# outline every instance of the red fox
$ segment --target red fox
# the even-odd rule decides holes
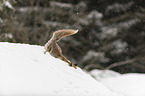
[[[78,31],[79,30],[67,29],[62,29],[64,30],[59,30],[54,32],[53,35],[53,36],[45,45],[45,51],[46,49],[45,53],[48,52],[53,56],[53,57],[58,58],[68,63],[68,64],[76,69],[76,65],[71,62],[62,54],[62,50],[61,49],[57,43],[60,39],[66,36],[72,35],[77,33]]]

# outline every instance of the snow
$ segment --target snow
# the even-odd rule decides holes
[[[92,71],[88,74],[78,67],[75,69],[59,59],[52,57],[49,53],[45,54],[44,53],[44,47],[35,45],[21,44],[10,43],[4,42],[0,42],[0,96],[55,96],[145,96],[145,74],[130,73],[126,74],[120,74],[116,72],[109,70],[94,70]]]
[[[97,81],[88,74],[83,71],[83,70],[79,68],[75,69],[72,67],[68,66],[68,64],[64,62],[59,59],[52,57],[49,53],[45,54],[44,53],[44,47],[35,45],[21,44],[17,44],[4,42],[0,42],[0,96],[52,96],[123,96],[109,90],[112,88],[109,89],[105,86],[106,84],[108,87],[107,82],[104,81],[105,85],[98,81]],[[116,92],[118,92],[117,89]]]
[[[9,8],[14,10],[14,8],[9,1],[5,1],[5,6],[7,6]]]
[[[105,79],[113,77],[117,77],[121,75],[120,73],[109,70],[100,70],[96,69],[98,70],[93,70],[89,72],[92,77],[94,77],[97,81],[101,81]]]
[[[131,74],[125,74],[116,78],[109,78],[105,80],[102,81],[103,83],[104,84],[110,89],[115,92],[123,94],[125,96],[145,96],[145,74],[137,74],[133,73],[135,74],[131,73],[133,74],[129,73]]]
[[[113,91],[111,92],[117,92],[115,93],[122,94],[124,96],[145,96],[145,74],[134,73],[122,74],[122,75],[116,72],[108,70],[103,71],[101,70],[94,70],[89,73],[95,78],[101,82],[108,88],[111,90]]]

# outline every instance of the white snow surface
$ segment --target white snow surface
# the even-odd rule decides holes
[[[97,80],[98,80],[104,84],[108,88],[113,92],[115,92],[119,94],[122,94],[124,96],[145,96],[145,74],[133,73],[122,74],[122,75],[116,72],[115,72],[108,70],[103,71],[101,70],[94,70],[90,72],[91,75]]]
[[[125,74],[115,78],[109,78],[105,80],[102,80],[103,84],[104,84],[110,89],[114,92],[120,93],[124,95],[122,96],[145,96],[145,74],[129,73],[131,74]]]
[[[97,80],[100,81],[101,81],[105,79],[113,77],[117,77],[121,75],[120,73],[112,71],[113,70],[101,70],[95,69],[89,72],[89,74]]]
[[[45,54],[44,53],[44,47],[35,45],[21,44],[17,44],[4,42],[0,42],[0,96],[123,96],[111,91],[104,85],[110,86],[108,85],[106,80],[106,83],[104,80],[105,85],[98,81],[92,78],[91,76],[84,72],[79,68],[75,69],[72,67],[68,66],[68,64],[64,62],[59,59],[52,57],[49,53]],[[116,86],[113,84],[115,89]],[[118,92],[117,89],[114,91]],[[119,81],[119,78],[116,79]],[[112,88],[109,89],[113,90]],[[115,80],[114,83],[116,83]]]

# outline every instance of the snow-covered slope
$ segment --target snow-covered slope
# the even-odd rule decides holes
[[[129,73],[131,74],[126,74],[116,77],[106,79],[102,80],[103,84],[104,84],[113,91],[119,93],[123,94],[125,96],[145,96],[145,74]]]
[[[0,96],[120,96],[110,91],[109,89],[99,82],[95,80],[90,76],[84,72],[79,68],[75,69],[73,68],[68,66],[68,64],[64,62],[49,55],[49,53],[45,54],[44,53],[44,48],[40,46],[24,44],[3,43],[1,41],[0,46]]]
[[[108,87],[106,88],[108,88],[114,92],[121,94],[124,96],[145,96],[145,74],[134,73],[122,74],[122,75],[116,72],[115,72],[108,70],[103,71],[101,70],[94,70],[89,73],[95,78],[101,82],[105,85]]]

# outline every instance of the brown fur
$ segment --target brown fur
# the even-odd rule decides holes
[[[66,29],[62,29],[64,30],[59,30],[54,32],[53,35],[53,37],[45,44],[45,48],[46,52],[49,52],[53,57],[58,58],[66,62],[71,66],[75,68],[77,67],[71,62],[62,54],[62,50],[61,49],[57,43],[60,39],[66,36],[72,35],[77,33],[78,31],[79,30]]]

